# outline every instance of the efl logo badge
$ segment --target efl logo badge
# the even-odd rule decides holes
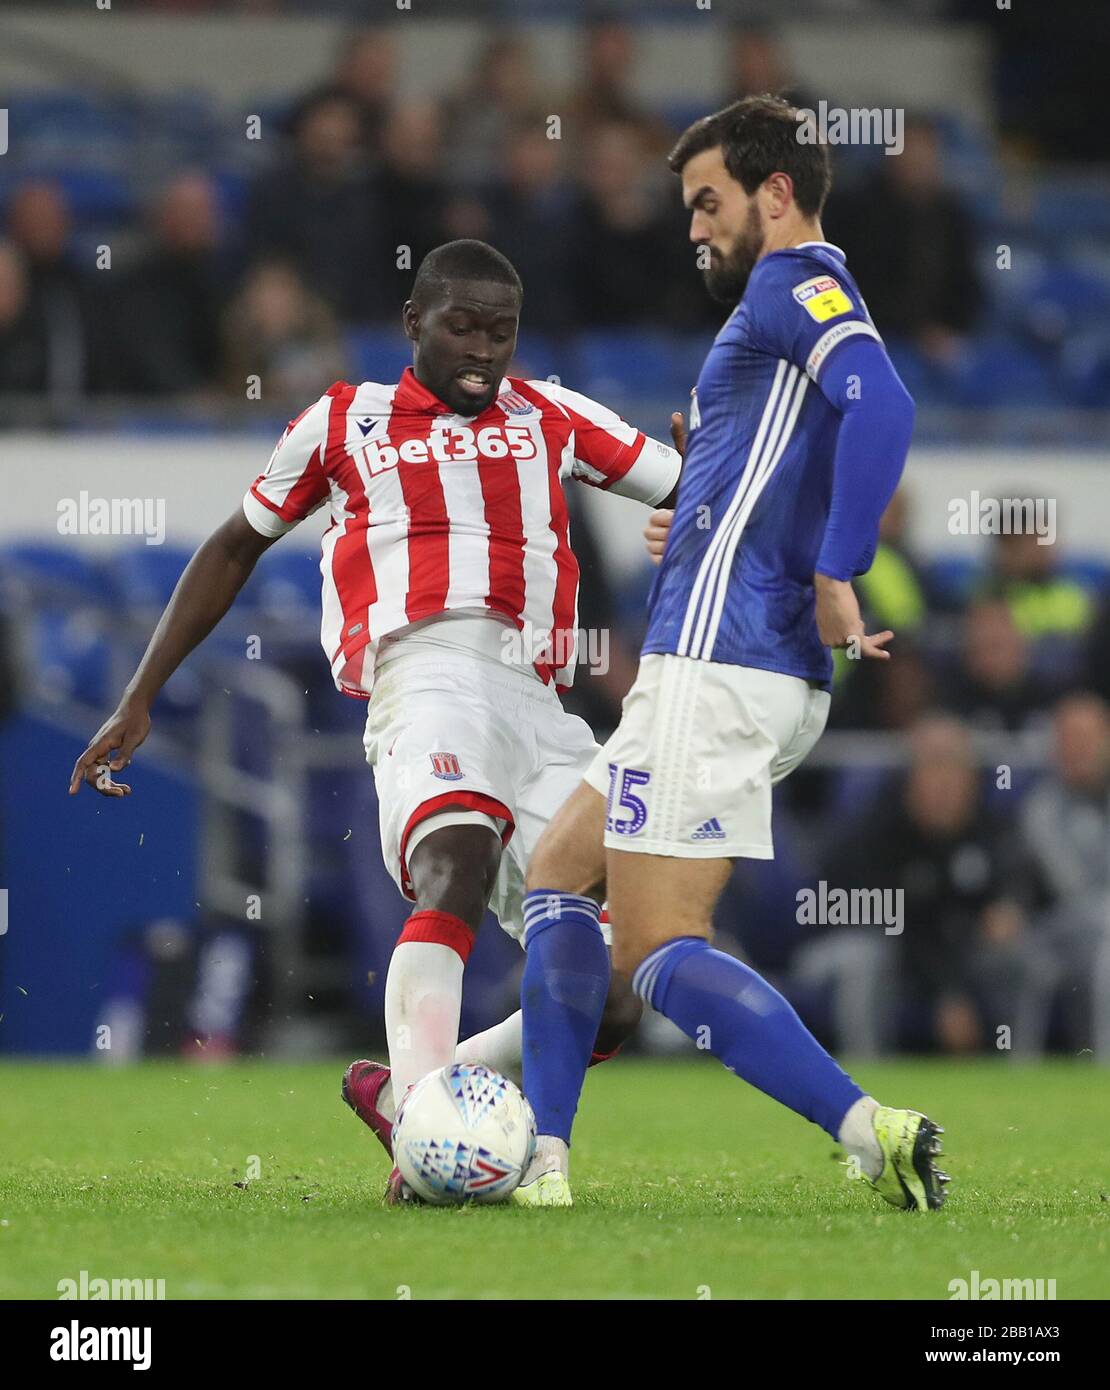
[[[497,398],[497,403],[507,414],[517,416],[532,413],[535,408],[526,398],[514,391],[510,390],[501,394]]]
[[[436,752],[430,754],[433,768],[433,775],[442,780],[454,781],[460,780],[463,776],[457,756],[448,752]]]
[[[813,278],[794,287],[792,293],[795,300],[802,305],[813,319],[818,322],[824,322],[832,318],[852,311],[852,304],[836,280],[831,275]]]

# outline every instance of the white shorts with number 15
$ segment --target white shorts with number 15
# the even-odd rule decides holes
[[[665,654],[648,654],[641,659],[638,676],[624,702],[621,724],[590,765],[585,781],[607,798],[606,848],[682,858],[772,858],[771,789],[802,762],[823,732],[829,711],[830,694],[803,679],[770,671]]]

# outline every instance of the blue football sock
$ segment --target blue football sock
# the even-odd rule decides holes
[[[535,1112],[538,1134],[554,1135],[569,1143],[575,1113],[607,997],[610,971],[609,956],[599,923],[600,909],[591,899],[572,894],[540,890],[529,892],[524,900],[526,959],[521,988],[523,1023],[523,1089]]]
[[[837,1137],[842,1120],[852,1104],[865,1094],[810,1034],[791,1005],[749,966],[716,949],[700,937],[679,937],[658,948],[643,960],[633,976],[633,988],[643,999],[743,1079]]]

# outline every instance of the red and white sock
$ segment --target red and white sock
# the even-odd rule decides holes
[[[391,1070],[391,1094],[399,1100],[413,1084],[429,1072],[449,1063],[453,1059],[458,1039],[464,967],[473,944],[474,934],[464,921],[448,913],[424,910],[411,914],[392,954],[385,990],[385,1018]]]

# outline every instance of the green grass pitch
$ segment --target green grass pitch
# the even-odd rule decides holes
[[[379,1205],[388,1164],[375,1141],[338,1099],[342,1065],[251,1062],[209,1068],[162,1062],[120,1069],[42,1063],[0,1065],[0,1298],[51,1299],[63,1278],[163,1278],[168,1298],[586,1298],[590,1299],[877,1298],[945,1299],[954,1278],[1054,1278],[1058,1299],[1106,1298],[1110,1288],[1110,1076],[1087,1063],[903,1062],[860,1065],[857,1079],[886,1103],[913,1105],[947,1127],[945,1165],[954,1177],[948,1204],[939,1215],[918,1216],[889,1209],[863,1184],[850,1182],[832,1142],[819,1131],[701,1058],[667,1063],[621,1059],[590,1072],[574,1148],[575,1209],[527,1212],[508,1207],[404,1210]],[[261,1174],[241,1187],[254,1155]]]

